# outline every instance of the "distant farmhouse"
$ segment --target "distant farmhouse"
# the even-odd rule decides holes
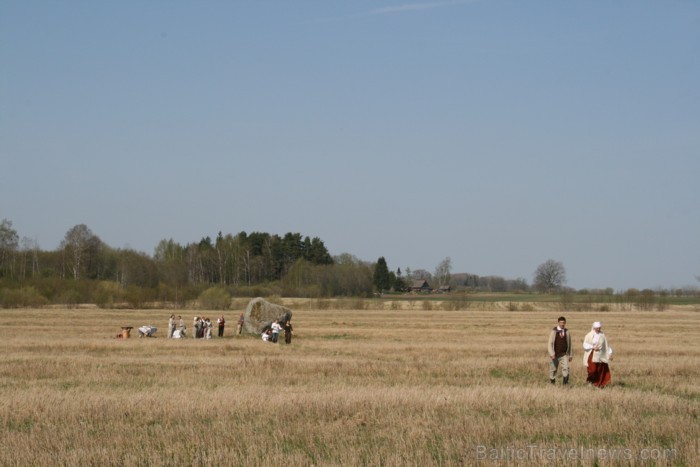
[[[449,285],[443,285],[439,287],[438,292],[441,293],[447,293],[451,292],[451,286]]]
[[[409,288],[409,291],[413,293],[431,293],[431,288],[428,282],[424,278],[419,280],[415,280]]]

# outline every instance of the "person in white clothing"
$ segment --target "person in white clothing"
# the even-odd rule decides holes
[[[168,331],[167,336],[168,338],[172,338],[176,327],[175,324],[175,317],[172,313],[168,321]]]
[[[283,327],[279,324],[279,320],[275,320],[272,324],[271,326],[272,334],[272,341],[273,343],[277,343],[279,338],[279,335]]]
[[[210,319],[206,317],[205,322],[205,326],[204,330],[206,339],[211,339],[212,337],[212,331],[213,325]]]
[[[587,368],[587,383],[599,388],[603,388],[612,380],[608,363],[613,359],[612,355],[613,351],[609,344],[606,336],[602,331],[602,323],[597,321],[593,323],[591,331],[584,337],[583,347],[585,351],[583,363]]]

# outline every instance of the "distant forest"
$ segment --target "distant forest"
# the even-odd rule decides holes
[[[183,245],[169,239],[161,240],[156,247],[153,256],[130,249],[115,249],[106,244],[84,224],[77,225],[67,231],[59,247],[53,251],[42,251],[36,242],[26,238],[21,239],[8,219],[0,221],[0,307],[41,306],[51,304],[71,305],[93,303],[106,308],[122,306],[139,307],[172,304],[183,306],[194,300],[209,301],[212,307],[219,308],[233,297],[275,296],[320,298],[325,297],[370,297],[378,293],[406,291],[417,284],[428,280],[432,289],[444,290],[446,286],[468,292],[520,293],[540,290],[536,281],[532,287],[524,278],[508,279],[498,276],[481,276],[463,273],[451,274],[451,259],[446,257],[436,268],[434,274],[422,269],[390,270],[383,256],[375,262],[363,261],[348,253],[332,257],[321,239],[290,232],[282,236],[263,232],[228,234],[219,233],[214,240],[209,237]],[[626,294],[632,296],[656,296],[654,291],[629,289]],[[561,293],[577,292],[557,283],[544,289]],[[698,291],[671,291],[676,296],[695,295]],[[612,295],[612,289],[590,292]],[[564,274],[563,265],[555,262]]]
[[[228,234],[219,233],[215,239],[209,237],[183,245],[169,239],[161,240],[152,255],[130,249],[115,249],[106,244],[84,224],[77,225],[67,231],[59,247],[53,251],[43,251],[36,242],[26,238],[21,238],[6,218],[0,224],[0,306],[39,306],[47,304],[67,304],[96,303],[101,306],[143,306],[148,303],[168,303],[183,304],[190,300],[201,299],[202,294],[212,288],[222,289],[230,296],[259,296],[334,297],[338,296],[367,297],[381,291],[404,291],[417,279],[435,280],[435,285],[456,285],[483,290],[503,291],[528,289],[526,281],[461,274],[451,278],[449,258],[442,262],[434,277],[423,269],[389,272],[383,257],[378,260],[385,273],[378,274],[377,264],[363,261],[348,253],[332,257],[321,239],[290,232],[282,236],[263,232]]]
[[[107,245],[83,223],[68,230],[57,251],[43,251],[33,242],[25,238],[21,242],[10,221],[4,219],[0,225],[0,305],[40,305],[44,303],[92,303],[105,304],[125,301],[136,305],[152,301],[183,303],[196,298],[208,287],[217,286],[229,289],[232,295],[255,295],[271,293],[307,296],[372,295],[372,266],[349,255],[342,255],[334,260],[320,238],[288,233],[283,236],[261,232],[230,234],[219,233],[215,240],[205,236],[199,242],[182,245],[170,239],[159,241],[153,256],[129,249],[116,249]]]

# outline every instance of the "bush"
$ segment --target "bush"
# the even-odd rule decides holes
[[[640,294],[636,296],[636,306],[641,310],[649,311],[653,309],[655,304],[655,295],[653,291],[649,289],[644,289]]]
[[[64,305],[69,308],[74,308],[83,301],[79,291],[73,289],[69,289],[62,292],[57,299],[59,303]]]
[[[247,297],[251,298],[260,297],[267,297],[277,295],[281,296],[283,291],[281,287],[278,284],[271,283],[265,284],[246,286],[238,286],[233,291],[233,295],[237,297]]]
[[[183,306],[187,300],[191,300],[197,297],[201,293],[200,291],[192,290],[182,287],[181,288],[162,283],[160,283],[157,288],[157,293],[156,297],[158,301],[165,302],[169,302],[181,307]]]
[[[124,292],[123,298],[131,308],[141,308],[145,305],[149,298],[149,289],[145,289],[141,287],[135,286],[128,286]]]
[[[105,309],[110,309],[114,308],[114,296],[105,290],[100,290],[97,294],[95,298],[96,305],[100,308]]]
[[[454,300],[444,300],[440,305],[440,309],[446,311],[457,311],[461,309],[461,305],[460,304],[461,302]]]
[[[570,293],[564,292],[560,297],[560,305],[563,310],[567,310],[570,309],[574,301],[573,300],[574,296]]]
[[[246,298],[233,298],[231,302],[230,309],[241,309],[245,310],[250,301],[250,299]]]
[[[4,289],[0,290],[0,307],[7,308],[34,307],[40,307],[47,304],[48,300],[43,296],[33,287],[24,287],[19,289]]]
[[[119,302],[121,290],[118,284],[114,282],[103,281],[99,285],[95,294],[94,299],[97,306],[104,309],[111,309],[115,307],[115,302]]]
[[[200,308],[208,310],[224,310],[228,309],[231,303],[231,297],[227,291],[219,287],[212,287],[201,293],[198,299]]]

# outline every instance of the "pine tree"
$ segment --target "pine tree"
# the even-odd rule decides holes
[[[373,283],[376,288],[379,292],[390,289],[392,285],[390,280],[390,276],[388,267],[386,261],[384,257],[380,257],[377,261],[374,271],[373,278]]]

